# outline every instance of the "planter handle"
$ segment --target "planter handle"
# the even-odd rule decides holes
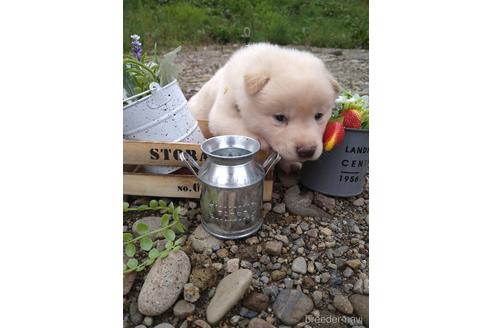
[[[179,159],[184,162],[189,169],[191,171],[192,171],[195,176],[199,179],[198,174],[199,169],[200,171],[200,167],[198,163],[194,160],[192,156],[187,153],[186,151],[183,151],[179,153]]]
[[[281,158],[281,157],[277,152],[273,152],[273,153],[269,155],[262,165],[265,172],[264,171],[265,176],[269,171]]]

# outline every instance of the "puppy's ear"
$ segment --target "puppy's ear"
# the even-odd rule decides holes
[[[256,94],[262,90],[268,82],[269,82],[270,78],[264,75],[254,75],[247,74],[244,78],[245,85],[247,93],[251,96],[252,96]]]
[[[340,93],[341,89],[340,85],[339,84],[336,80],[332,79],[331,81],[330,79],[330,82],[335,91],[336,94]]]

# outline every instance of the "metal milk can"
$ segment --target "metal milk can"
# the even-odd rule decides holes
[[[245,237],[256,232],[262,226],[263,179],[268,172],[280,159],[280,155],[276,153],[271,153],[262,165],[258,164],[253,157],[260,149],[260,143],[256,140],[244,136],[226,135],[209,138],[201,144],[201,149],[207,156],[205,163],[200,167],[196,161],[186,152],[180,152],[180,158],[201,182],[201,193],[200,202],[202,214],[202,224],[205,230],[214,236],[225,239],[233,239]]]

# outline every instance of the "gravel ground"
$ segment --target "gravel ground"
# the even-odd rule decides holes
[[[240,45],[230,45],[226,46],[212,45],[213,46],[190,47],[184,47],[177,59],[186,66],[178,79],[187,99],[195,94],[205,82],[209,80],[213,75],[227,60],[234,51],[240,47]],[[320,57],[326,64],[342,87],[351,90],[360,94],[368,94],[369,90],[368,74],[369,66],[369,55],[368,50],[362,49],[340,49],[324,48],[302,47],[296,46],[296,48],[310,51]]]
[[[174,203],[183,207],[183,218],[188,228],[186,232],[187,241],[182,249],[190,259],[191,269],[188,282],[177,298],[178,302],[159,315],[144,315],[139,312],[137,299],[144,283],[148,270],[137,275],[128,294],[123,297],[123,327],[187,328],[192,327],[210,328],[206,312],[217,290],[224,289],[223,277],[251,271],[251,278],[238,275],[233,283],[250,285],[245,292],[232,288],[234,297],[239,297],[239,301],[223,298],[214,303],[231,307],[215,325],[221,327],[368,327],[369,263],[369,237],[368,198],[369,180],[367,179],[363,193],[357,197],[347,198],[332,198],[306,190],[300,185],[295,177],[287,177],[276,171],[272,201],[264,204],[264,224],[257,234],[247,239],[221,242],[201,235],[200,220],[201,216],[198,200],[174,199]],[[186,66],[179,82],[187,97],[193,95],[199,88],[227,59],[237,46],[209,46],[194,48],[184,48],[180,57]],[[363,94],[368,93],[368,52],[364,50],[345,50],[309,48],[325,61],[342,86]],[[144,212],[127,212],[123,218],[123,230],[129,232],[137,219],[155,214]],[[134,206],[151,199],[130,197],[128,201]],[[318,218],[303,214],[303,210],[312,214],[313,208],[322,215]],[[167,268],[172,267],[173,263],[162,263]],[[166,282],[174,280],[170,272]],[[158,285],[146,289],[153,291]],[[175,273],[182,276],[183,272]]]

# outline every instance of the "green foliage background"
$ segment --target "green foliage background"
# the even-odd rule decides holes
[[[340,48],[369,48],[369,15],[368,0],[249,0],[124,0],[124,50],[129,51],[130,34],[139,34],[142,38],[144,50],[150,51],[156,41],[160,47],[175,47],[179,45],[194,45],[214,43],[240,43],[266,41],[282,45],[290,44]],[[250,32],[248,38],[247,28]]]

